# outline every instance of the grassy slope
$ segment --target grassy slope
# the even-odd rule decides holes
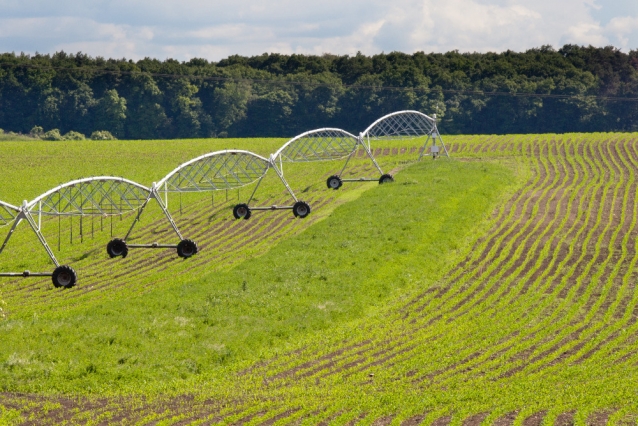
[[[383,305],[384,301],[409,289],[430,285],[467,245],[478,218],[485,217],[490,207],[511,178],[511,172],[499,165],[440,161],[421,163],[400,174],[396,184],[367,191],[357,201],[341,206],[330,217],[277,246],[262,257],[243,263],[234,269],[127,300],[119,300],[87,309],[82,306],[64,311],[64,315],[41,315],[34,319],[10,319],[1,324],[5,344],[0,350],[0,359],[4,359],[0,382],[5,390],[99,392],[131,389],[151,391],[168,387],[183,390],[183,380],[226,374],[219,367],[231,369],[238,363],[249,363],[309,332],[315,332],[362,315]]]

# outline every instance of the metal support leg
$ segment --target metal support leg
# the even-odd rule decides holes
[[[361,143],[361,144],[369,157],[381,175],[383,175],[383,171],[382,170],[376,161],[372,154],[370,149],[367,145],[362,142]]]
[[[263,176],[259,179],[257,184],[246,204],[249,205],[253,198],[263,179],[263,177],[266,175],[261,175]]]
[[[432,138],[431,137],[429,134],[423,146],[421,153],[419,154],[418,161],[420,161],[425,153],[428,144]]]
[[[175,232],[181,241],[182,240],[184,239],[181,234],[177,226],[165,205],[164,204],[161,197],[158,192],[154,188],[151,193],[151,196],[155,198]]]
[[[136,223],[138,222],[145,208],[152,197],[152,193],[151,192],[145,201],[139,209],[135,219],[132,224],[124,238],[125,242],[128,239],[134,228]],[[111,238],[112,236],[112,215],[111,217]]]
[[[35,221],[31,215],[28,211],[21,213],[29,224],[33,230],[54,264],[58,268],[60,265],[55,257],[53,252],[49,246],[37,225]]]
[[[271,163],[272,168],[273,168],[288,191],[291,196],[294,199],[295,203],[299,201],[290,187],[285,179],[283,175],[274,164]]]
[[[356,154],[357,150],[358,147],[355,147],[355,150],[348,156],[344,165],[340,172],[336,175],[340,177],[341,177],[347,166],[351,158]]]
[[[2,253],[8,243],[8,242],[16,228],[22,219],[19,216],[15,218],[14,223],[8,233],[1,247],[0,248],[0,254]]]

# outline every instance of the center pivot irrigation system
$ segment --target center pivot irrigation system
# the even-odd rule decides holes
[[[16,207],[0,201],[2,219],[0,219],[0,225],[12,225],[0,249],[0,254],[4,251],[11,237],[19,224],[24,220],[28,223],[55,266],[53,273],[24,271],[19,273],[0,273],[0,276],[17,277],[15,276],[30,277],[52,276],[53,286],[69,288],[74,286],[77,281],[77,275],[72,267],[65,265],[60,265],[42,233],[42,217],[59,217],[58,226],[62,217],[80,216],[80,230],[85,217],[100,217],[101,219],[131,212],[140,208],[146,199],[150,190],[144,186],[123,178],[109,177],[93,177],[72,181],[64,184],[50,190],[30,202],[24,201],[21,207]]]
[[[445,156],[449,154],[437,129],[436,116],[430,117],[417,111],[399,111],[380,118],[357,136],[340,129],[324,128],[303,133],[290,140],[267,158],[245,150],[227,150],[214,152],[197,157],[179,166],[149,188],[126,179],[113,177],[94,177],[72,181],[52,189],[30,202],[26,201],[19,207],[0,201],[0,227],[9,227],[9,231],[0,248],[1,255],[17,227],[23,220],[28,223],[55,266],[53,273],[13,272],[0,273],[0,277],[12,277],[51,276],[55,287],[73,287],[77,281],[76,272],[69,266],[59,264],[42,233],[42,216],[58,217],[58,241],[60,241],[60,222],[62,217],[78,216],[80,220],[80,235],[83,235],[83,219],[90,216],[92,228],[95,217],[99,217],[101,228],[105,218],[138,211],[124,238],[114,238],[106,245],[109,257],[126,257],[130,248],[175,248],[179,257],[188,258],[198,253],[198,246],[194,241],[183,237],[168,209],[169,194],[229,190],[256,184],[247,202],[234,205],[233,214],[236,219],[249,219],[253,211],[291,209],[295,217],[304,218],[312,212],[309,204],[297,198],[284,177],[283,163],[341,160],[345,158],[345,163],[340,172],[327,178],[327,188],[339,189],[345,181],[377,181],[381,184],[393,181],[393,176],[383,173],[372,152],[371,141],[427,137],[418,159],[422,158],[431,143],[429,154],[436,159],[442,146]],[[131,244],[127,242],[140,218],[151,200],[156,201],[180,241],[176,244]],[[251,202],[262,181],[270,169],[274,171],[294,201],[293,205],[251,206]],[[362,149],[380,173],[380,178],[361,178],[343,179],[342,175],[350,161]]]
[[[305,201],[299,201],[272,159],[267,159],[254,153],[243,150],[225,150],[206,154],[182,164],[165,176],[162,180],[153,184],[133,223],[124,238],[115,238],[107,244],[107,253],[112,258],[120,256],[126,257],[129,248],[176,248],[178,256],[185,258],[195,255],[198,250],[197,244],[192,240],[184,238],[179,230],[168,209],[169,193],[203,192],[236,189],[257,182],[253,191],[247,202],[235,206],[233,210],[234,217],[248,219],[254,210],[270,210],[291,209],[296,217],[305,218],[310,212],[310,207]],[[154,243],[148,244],[128,244],[127,241],[148,204],[152,199],[156,200],[180,241],[175,245]],[[261,182],[272,167],[295,202],[290,206],[271,206],[251,207],[250,204]]]
[[[427,137],[419,156],[419,161],[427,150],[427,146],[431,143],[430,152],[433,158],[438,158],[442,146],[445,154],[449,158],[449,154],[438,131],[436,123],[436,114],[432,118],[418,111],[399,111],[382,117],[373,123],[357,137],[341,129],[328,128],[311,131],[298,136],[285,144],[273,157],[283,161],[295,162],[312,161],[335,160],[346,158],[345,164],[339,173],[329,177],[326,183],[328,187],[335,190],[340,188],[344,182],[377,181],[381,184],[393,181],[393,175],[385,174],[374,158],[371,147],[371,140],[381,140],[404,139]],[[345,179],[342,176],[351,158],[355,156],[361,147],[380,174],[380,178],[372,178],[364,177]]]

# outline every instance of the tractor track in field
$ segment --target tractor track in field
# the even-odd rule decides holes
[[[350,361],[351,365],[354,366],[358,365],[363,362],[363,359],[357,359],[354,361]],[[334,363],[332,362],[322,367],[325,368],[315,368],[314,371],[316,373],[324,369],[328,366],[334,365]],[[299,367],[296,367],[292,370],[282,374],[283,375],[290,375],[294,374],[294,372],[298,371]],[[407,351],[405,349],[399,349],[399,353]],[[371,365],[375,365],[380,364],[377,362],[372,362]],[[343,367],[338,367],[338,371],[343,370]],[[307,372],[302,374],[302,376],[307,376],[308,374]],[[355,356],[361,354],[360,350],[358,353],[354,354]],[[310,365],[306,365],[303,367],[309,367]],[[316,364],[312,363],[311,365],[314,366]],[[390,358],[394,356],[389,356]]]
[[[279,374],[277,377],[294,375],[297,372],[304,367],[315,367],[298,375],[301,377],[306,377],[330,368],[331,372],[326,374],[328,375],[343,371],[349,368],[357,367],[357,369],[361,369],[360,364],[365,363],[366,358],[361,356],[363,352],[359,351],[349,355],[355,359],[348,359],[346,363],[342,362],[338,363],[333,362],[327,363],[317,368],[315,363],[300,366]],[[369,358],[374,358],[383,354],[385,354],[385,359],[369,362],[368,366],[376,366],[401,354],[407,352],[414,348],[399,348],[396,352],[398,353],[387,354],[387,348],[371,355],[367,354]],[[323,375],[320,377],[324,377],[327,375]],[[375,348],[379,349],[376,345]]]
[[[616,201],[614,209],[604,208],[606,207],[601,207],[601,210],[605,210],[611,213],[612,216],[602,216],[603,220],[600,222],[607,222],[609,226],[607,228],[607,232],[599,231],[594,232],[594,235],[591,235],[589,239],[591,241],[601,240],[602,244],[611,244],[611,235],[608,230],[619,225],[621,226],[623,230],[627,230],[627,223],[625,220],[622,225],[618,223],[613,221],[613,217],[614,212],[617,214],[619,210],[619,205],[617,201]],[[586,327],[582,326],[580,328],[570,333],[567,338],[563,338],[562,344],[556,344],[548,350],[545,351],[548,352],[542,355],[545,355],[555,352],[559,348],[563,346],[565,342],[579,337]],[[351,365],[345,364],[347,366],[351,368],[360,366],[363,358],[360,358],[361,352],[356,354],[352,354],[356,357],[354,361],[350,361]],[[507,352],[514,344],[509,343],[506,338],[505,342],[500,343],[501,348],[499,349],[502,354],[503,350],[502,344],[510,345],[504,348]],[[465,359],[461,365],[465,364],[464,363],[472,360],[478,358],[478,353],[475,353]],[[570,211],[573,213],[578,210],[573,208],[574,205],[578,205],[579,198],[576,198],[570,203],[572,207]],[[606,198],[605,205],[609,205],[613,202],[613,198],[609,197],[613,194],[608,192],[608,197]],[[530,355],[534,351],[535,347],[541,345],[536,341],[532,346],[527,349],[530,353]],[[562,196],[561,206],[561,210],[558,212],[566,210],[566,204],[565,202],[566,198]],[[534,335],[528,335],[527,337],[523,337],[523,341],[534,341]],[[382,351],[378,351],[373,354],[372,358],[377,357],[381,357],[383,353]],[[570,177],[565,181],[569,183],[568,187],[574,184],[574,179]],[[604,259],[608,258],[607,257],[604,252],[599,254],[598,260]],[[595,152],[590,152],[590,154],[594,154],[595,158],[599,161],[602,159],[602,155],[596,155]],[[408,347],[399,350],[398,352],[409,352],[412,348]],[[530,423],[540,416],[530,416],[530,420],[525,423]],[[387,359],[394,358],[397,354],[395,356],[391,356],[385,355],[386,359],[382,359],[381,362],[387,361]],[[369,364],[371,366],[379,365],[379,358],[377,361]],[[554,204],[556,205],[550,206],[550,210],[554,210],[559,204]],[[525,273],[529,272],[530,268],[526,268],[522,270]],[[583,176],[580,181],[586,180],[589,176]],[[568,220],[567,223],[573,225],[574,220]],[[588,259],[589,258],[585,257],[581,258],[581,262]],[[356,371],[363,371],[364,369],[359,367]],[[521,292],[518,296],[524,295],[527,292]],[[596,170],[600,173],[604,173],[602,169]],[[305,374],[301,377],[310,376],[312,374]],[[568,217],[572,218],[575,216],[571,213]],[[558,253],[566,254],[564,250],[558,252]],[[414,303],[410,304],[405,307],[410,307],[414,305]],[[538,360],[543,357],[537,355]],[[572,169],[566,174],[571,174]],[[518,334],[514,334],[514,337],[518,337]],[[522,213],[518,212],[517,216]],[[612,155],[615,153],[607,153]],[[626,172],[626,168],[622,169]],[[617,173],[620,169],[616,169]],[[507,241],[511,240],[511,238],[506,240]],[[595,166],[590,169],[593,170]],[[600,199],[599,197],[593,199]],[[375,346],[376,350],[379,348]],[[629,202],[628,205],[633,203]],[[513,233],[508,234],[511,236]],[[600,194],[599,190],[598,192],[599,196]],[[593,214],[592,217],[596,217]],[[313,373],[317,372],[315,370]]]

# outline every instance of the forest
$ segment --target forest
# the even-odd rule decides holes
[[[413,109],[438,117],[442,134],[497,134],[638,131],[638,50],[624,52],[611,46],[601,48],[589,46],[566,45],[557,50],[548,45],[522,52],[482,53],[386,53],[374,55],[286,55],[273,53],[250,57],[232,56],[217,62],[196,58],[185,62],[147,58],[138,61],[92,57],[83,53],[28,54],[0,53],[0,130],[28,134],[34,129],[89,135],[96,131],[106,131],[121,139],[156,139],[218,137],[289,137],[319,127],[338,127],[357,134],[382,115],[398,110]]]

